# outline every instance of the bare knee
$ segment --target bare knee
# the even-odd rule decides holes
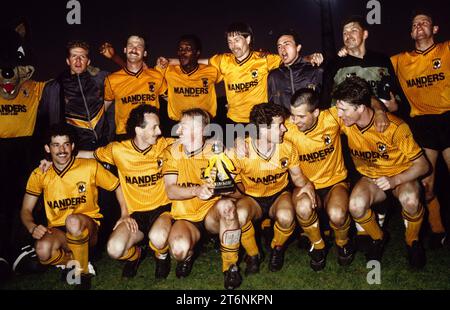
[[[333,207],[328,209],[328,215],[331,223],[338,227],[340,227],[344,224],[346,217],[346,212],[343,210],[339,208],[333,208]]]
[[[277,210],[276,215],[276,219],[279,224],[282,228],[287,228],[291,226],[294,219],[294,214],[293,210],[285,208],[286,209],[281,209]]]
[[[413,192],[404,192],[400,194],[399,199],[400,202],[404,211],[409,214],[414,216],[417,212],[419,204],[419,195]]]
[[[369,204],[368,199],[360,195],[355,195],[357,196],[352,196],[350,197],[349,206],[349,210],[352,216],[357,219],[363,217],[369,207]]]
[[[190,249],[190,244],[189,240],[184,237],[179,235],[174,237],[169,240],[170,250],[171,253],[174,258],[178,261],[182,261],[186,259]]]
[[[310,218],[312,214],[313,210],[312,208],[312,204],[310,199],[306,197],[303,197],[297,201],[295,208],[296,209],[296,213],[301,219],[306,220]]]
[[[154,247],[155,247],[160,250],[164,248],[166,246],[168,237],[168,232],[162,229],[156,229],[151,231],[149,235],[149,239]]]
[[[69,215],[66,219],[65,225],[66,225],[67,232],[68,232],[73,235],[77,236],[77,235],[81,234],[81,221],[78,216],[73,215]]]
[[[222,218],[226,220],[232,220],[237,218],[237,213],[235,205],[232,200],[228,199],[222,199],[224,200],[219,200],[217,203],[217,207],[221,218]]]
[[[125,243],[118,240],[114,238],[110,238],[108,241],[107,246],[107,251],[109,256],[114,259],[118,259],[124,255],[125,253],[126,247]]]
[[[52,250],[52,245],[49,241],[43,240],[38,240],[35,245],[35,250],[38,257],[40,261],[45,261],[51,258]]]

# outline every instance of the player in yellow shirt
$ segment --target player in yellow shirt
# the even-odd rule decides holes
[[[231,53],[216,54],[208,60],[200,59],[199,63],[208,63],[219,71],[220,79],[224,81],[228,107],[227,118],[226,123],[240,123],[247,124],[249,121],[249,115],[252,107],[257,104],[268,100],[268,92],[267,79],[269,71],[278,67],[281,63],[281,59],[279,55],[260,52],[253,50],[253,30],[248,24],[239,22],[230,24],[226,31],[227,43]],[[315,53],[304,58],[312,63],[320,65],[323,59],[321,54]],[[163,66],[168,64],[167,59],[160,57],[157,62]],[[170,64],[177,64],[170,58]]]
[[[411,28],[411,37],[415,43],[415,50],[398,54],[390,58],[404,92],[407,97],[411,107],[410,115],[411,119],[410,124],[415,138],[420,146],[424,148],[427,157],[431,162],[433,169],[431,174],[422,180],[425,190],[425,196],[429,213],[428,218],[431,228],[430,248],[442,247],[446,237],[445,228],[442,223],[439,202],[434,192],[436,162],[440,152],[450,172],[450,41],[436,43],[434,38],[440,28],[434,23],[433,18],[429,12],[417,11],[413,16]]]
[[[90,288],[90,276],[88,269],[88,248],[95,245],[102,215],[97,202],[98,195],[97,185],[109,191],[115,190],[120,206],[125,204],[118,179],[94,160],[84,159],[76,159],[73,155],[74,146],[72,132],[67,124],[58,124],[51,127],[45,150],[51,157],[54,165],[44,173],[38,167],[34,170],[29,178],[22,206],[21,217],[23,224],[37,242],[35,246],[37,255],[43,265],[60,265],[75,266],[69,261],[73,259],[77,262],[74,274],[79,277],[79,281],[74,281],[81,288]],[[32,214],[41,193],[44,197],[45,211],[48,222],[47,226],[35,222]]]
[[[314,183],[319,207],[323,208],[328,215],[330,225],[334,232],[339,265],[348,265],[352,262],[354,255],[354,250],[348,236],[351,220],[348,210],[349,190],[349,184],[347,180],[347,170],[343,160],[340,125],[338,121],[329,110],[319,111],[319,94],[310,88],[304,88],[297,90],[291,99],[290,118],[286,123],[287,132],[285,134],[285,139],[292,142],[296,146],[299,156],[300,167],[307,178]],[[309,253],[322,256],[314,260],[313,268],[322,269],[325,265],[325,251],[317,251]],[[298,210],[297,217],[300,223],[307,222],[311,215],[310,210]]]
[[[351,77],[338,85],[333,95],[337,101],[335,113],[340,118],[341,130],[347,135],[350,153],[357,170],[362,176],[353,189],[350,196],[349,209],[354,220],[361,225],[373,240],[370,248],[366,256],[367,260],[381,260],[382,254],[387,238],[386,233],[381,230],[371,209],[372,205],[385,200],[390,193],[399,200],[402,207],[402,214],[406,227],[405,238],[408,251],[409,262],[412,267],[419,268],[423,267],[425,263],[425,254],[419,239],[419,233],[423,218],[424,212],[421,201],[419,178],[426,174],[429,169],[429,165],[421,149],[414,140],[408,125],[398,118],[387,112],[390,123],[387,129],[382,133],[377,132],[374,125],[374,110],[370,108],[371,94],[369,83],[358,77]]]
[[[242,231],[241,242],[247,253],[246,261],[247,265],[245,272],[247,275],[259,272],[260,258],[259,250],[255,238],[255,230],[252,223],[261,219],[269,218],[274,220],[274,234],[271,244],[271,252],[269,262],[269,270],[275,272],[280,270],[284,263],[285,243],[293,232],[295,227],[295,207],[308,202],[315,205],[314,185],[303,175],[299,165],[298,154],[294,145],[288,141],[283,141],[283,137],[286,130],[284,123],[287,113],[282,106],[266,103],[261,103],[253,107],[250,115],[251,125],[255,129],[245,141],[247,151],[245,156],[238,156],[236,152],[229,155],[235,166],[233,173],[239,175],[246,196],[240,198],[236,204],[238,209],[239,219]],[[292,192],[289,185],[289,175],[297,188]],[[320,237],[320,229],[316,227],[318,232]]]
[[[178,42],[178,49],[177,54],[180,65],[169,66],[164,69],[158,66],[156,68],[161,71],[168,85],[168,115],[171,120],[176,121],[180,120],[182,111],[194,108],[200,108],[206,111],[214,118],[216,114],[217,107],[215,85],[219,79],[219,75],[217,69],[211,66],[197,63],[202,49],[201,40],[196,35],[182,35]]]
[[[200,109],[191,109],[183,112],[177,132],[179,139],[171,146],[166,149],[166,155],[163,170],[167,195],[172,201],[172,215],[175,220],[169,236],[170,253],[178,262],[176,272],[176,277],[185,277],[190,274],[193,263],[194,248],[203,233],[208,232],[219,235],[222,257],[222,270],[224,274],[224,288],[233,289],[238,287],[242,280],[237,265],[241,231],[234,202],[230,199],[214,196],[211,181],[204,178],[204,171],[208,166],[210,158],[214,155],[211,143],[205,140],[204,134],[210,118],[206,112]]]
[[[127,134],[129,139],[119,142],[113,142],[92,152],[86,151],[80,151],[78,157],[95,158],[101,162],[116,165],[126,204],[122,206],[120,218],[115,225],[107,245],[108,254],[115,259],[125,261],[122,276],[130,278],[135,276],[139,266],[145,255],[143,247],[137,245],[147,238],[149,246],[155,253],[156,266],[155,271],[155,278],[166,278],[170,271],[170,257],[168,253],[168,236],[171,228],[170,201],[167,197],[164,186],[162,171],[164,149],[168,146],[170,140],[160,137],[158,110],[154,107],[149,105],[140,105],[132,110],[127,122]]]
[[[115,114],[116,134],[119,139],[123,139],[126,132],[126,122],[130,112],[137,104],[147,104],[159,108],[159,101],[158,96],[166,91],[166,85],[161,74],[156,70],[144,67],[144,58],[147,56],[146,43],[142,36],[133,35],[128,38],[126,47],[124,49],[127,58],[126,65],[120,70],[108,76],[105,81],[105,92],[104,97],[107,110],[114,100],[115,110]]]

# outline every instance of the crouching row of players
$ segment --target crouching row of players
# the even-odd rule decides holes
[[[373,108],[376,104],[371,96],[370,86],[361,78],[353,77],[340,84],[334,93],[337,107],[319,111],[317,94],[309,89],[301,89],[293,96],[290,116],[278,105],[263,102],[252,109],[250,119],[256,132],[239,141],[236,147],[227,151],[228,166],[239,190],[227,195],[215,195],[213,179],[217,171],[205,176],[211,157],[215,156],[213,143],[205,138],[204,132],[209,123],[209,115],[199,108],[184,111],[177,132],[178,140],[160,137],[158,110],[143,104],[132,111],[127,123],[128,140],[112,143],[93,152],[80,151],[75,159],[73,138],[65,125],[52,127],[45,149],[51,156],[53,163],[46,173],[37,168],[29,178],[21,215],[23,223],[36,240],[36,252],[43,265],[65,265],[72,259],[80,263],[75,272],[83,289],[91,286],[88,264],[88,248],[95,245],[102,215],[97,204],[97,186],[115,191],[122,215],[115,226],[107,244],[107,251],[112,258],[124,261],[123,277],[134,277],[145,254],[140,244],[147,234],[150,247],[155,254],[157,278],[166,278],[170,271],[170,256],[177,260],[176,277],[187,277],[192,270],[195,245],[206,232],[219,235],[225,289],[235,289],[243,280],[237,264],[240,245],[246,250],[246,275],[259,272],[261,257],[255,238],[255,223],[269,217],[273,224],[273,237],[270,244],[269,269],[277,272],[283,266],[286,243],[298,222],[310,242],[310,265],[316,271],[325,268],[326,251],[319,224],[318,207],[326,210],[335,239],[339,263],[346,266],[353,261],[354,251],[348,235],[353,217],[360,230],[371,237],[371,243],[365,258],[380,261],[387,237],[379,225],[371,206],[384,200],[391,194],[399,200],[406,228],[405,237],[410,265],[421,268],[425,262],[424,252],[418,238],[424,212],[420,199],[419,177],[427,173],[429,167],[421,149],[417,146],[407,125],[396,117]],[[347,136],[352,159],[361,176],[350,194],[340,137],[342,132]],[[48,225],[36,224],[31,213],[43,193]],[[118,170],[118,179],[103,167],[100,162],[115,165]]]

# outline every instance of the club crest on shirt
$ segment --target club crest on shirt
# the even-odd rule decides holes
[[[440,69],[441,67],[441,59],[439,58],[434,59],[432,60],[433,68],[434,69]]]
[[[203,86],[204,88],[208,88],[208,78],[202,78],[201,81],[202,79]]]
[[[78,182],[77,184],[77,188],[79,193],[85,193],[86,191],[86,183],[84,182]]]
[[[384,143],[378,142],[377,144],[377,148],[380,153],[382,153],[386,152],[386,145]]]
[[[155,92],[155,83],[153,82],[148,82],[150,92]]]
[[[163,159],[161,158],[157,158],[157,161],[158,169],[162,168],[163,164]]]
[[[331,144],[332,143],[332,139],[331,139],[330,135],[324,135],[323,138],[325,145],[327,145],[327,146]]]
[[[289,163],[289,162],[288,158],[284,157],[282,159],[281,157],[280,164],[282,168],[287,168]]]
[[[255,69],[251,71],[251,75],[253,79],[257,78],[258,76],[258,71],[259,70]]]

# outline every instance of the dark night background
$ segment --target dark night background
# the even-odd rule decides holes
[[[37,69],[34,78],[38,80],[46,80],[52,78],[65,68],[65,44],[71,39],[79,38],[88,41],[92,47],[91,56],[92,64],[103,69],[114,71],[118,68],[98,54],[97,50],[102,41],[109,40],[121,52],[128,35],[134,32],[142,33],[148,38],[149,63],[153,65],[157,55],[175,56],[177,38],[183,33],[195,33],[203,40],[203,56],[208,57],[215,53],[228,51],[224,35],[224,31],[229,23],[236,21],[244,21],[252,25],[255,35],[255,47],[275,52],[276,33],[290,26],[299,32],[302,39],[303,54],[321,50],[321,33],[320,10],[317,0],[239,1],[206,1],[202,0],[182,1],[93,1],[81,0],[81,25],[67,25],[66,16],[70,10],[66,8],[67,0],[51,1],[17,1],[3,2],[0,15],[2,23],[17,19],[20,15],[27,20],[31,29],[29,43],[33,56],[33,63]],[[381,25],[370,25],[369,32],[368,47],[390,55],[413,48],[413,41],[409,38],[411,9],[417,5],[431,9],[436,16],[440,29],[437,41],[450,40],[450,27],[448,17],[450,10],[450,0],[408,1],[393,1],[381,0]],[[331,0],[333,22],[336,48],[342,45],[340,22],[351,14],[365,15],[370,11],[366,7],[368,0]]]

